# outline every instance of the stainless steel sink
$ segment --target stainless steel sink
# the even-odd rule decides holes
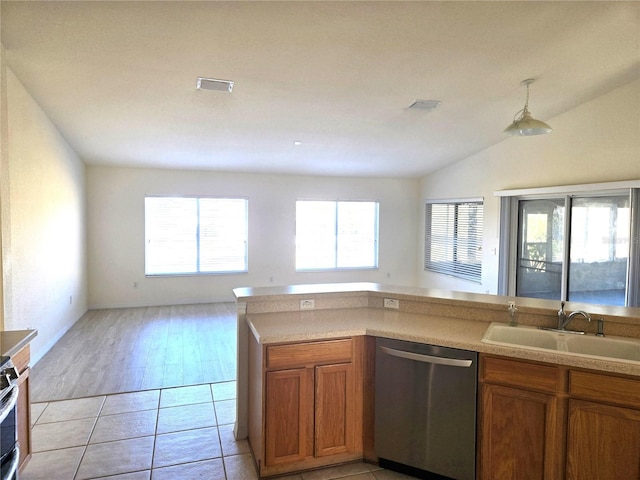
[[[534,327],[522,326],[512,327],[505,324],[493,322],[488,328],[482,340],[483,343],[494,344],[540,350],[550,350],[565,354],[572,355],[595,357],[629,362],[640,363],[640,339],[611,336],[603,337],[598,337],[591,335],[576,335],[538,329]]]

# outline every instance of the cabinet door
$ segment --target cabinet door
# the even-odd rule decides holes
[[[594,480],[638,480],[640,476],[640,411],[632,409],[576,400],[570,400],[569,411],[567,465],[567,480]]]
[[[315,398],[316,403],[315,424],[315,456],[319,457],[341,453],[349,453],[354,450],[355,392],[355,386],[353,372],[353,366],[350,362],[343,364],[319,366],[315,368],[316,373]]]
[[[482,396],[481,444],[480,463],[481,478],[485,480],[544,480],[561,479],[564,462],[564,455],[562,419],[560,404],[556,396],[513,388],[487,384],[482,384],[481,388]]]
[[[266,465],[271,466],[300,461],[313,453],[311,449],[313,421],[313,370],[304,368],[270,372],[266,372],[266,401],[265,410],[266,414],[265,429],[265,459]]]

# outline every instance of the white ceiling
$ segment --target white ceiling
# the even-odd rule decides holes
[[[515,1],[311,2],[123,1],[19,2],[1,1],[1,30],[6,62],[87,164],[325,175],[410,177],[424,175],[506,139],[501,133],[524,104],[525,92],[519,81],[534,76],[529,107],[535,117],[545,121],[632,80],[640,75],[640,2]],[[235,81],[233,93],[196,90],[198,76]],[[441,106],[429,113],[406,108],[417,99],[441,100]],[[508,141],[537,141],[538,137]]]

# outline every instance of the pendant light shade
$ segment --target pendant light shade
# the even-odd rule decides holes
[[[529,85],[534,82],[534,79],[526,79],[521,82],[521,85],[526,86],[527,92],[524,108],[516,113],[513,121],[504,131],[504,133],[510,135],[529,136],[549,133],[553,130],[547,123],[534,119],[528,109],[529,93]]]

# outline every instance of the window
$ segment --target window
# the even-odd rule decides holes
[[[477,282],[481,282],[482,272],[483,209],[483,202],[476,200],[471,201],[459,201],[431,202],[426,204],[425,231],[425,270],[449,275]]]
[[[166,275],[212,273],[247,272],[247,237],[248,203],[247,199],[227,198],[178,197],[154,197],[150,196],[145,198],[145,275]]]
[[[501,281],[499,293],[507,295],[573,301],[595,304],[625,306],[637,306],[638,301],[637,285],[640,278],[640,266],[637,261],[638,245],[630,240],[638,237],[632,233],[634,204],[638,202],[638,189],[599,189],[581,186],[577,192],[527,193],[503,196],[501,214]]]
[[[314,270],[364,268],[377,268],[378,256],[378,203],[367,201],[296,201],[296,270]]]

